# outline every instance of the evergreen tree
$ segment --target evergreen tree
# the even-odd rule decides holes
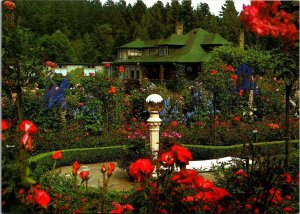
[[[181,22],[182,20],[184,24],[184,31],[185,33],[188,32],[194,28],[195,19],[194,12],[194,11],[191,4],[192,1],[190,0],[184,0],[181,5],[180,18]]]
[[[238,44],[239,38],[239,34],[241,26],[241,22],[239,18],[238,13],[232,0],[227,0],[223,6],[222,5],[222,10],[220,13],[221,18],[220,23],[220,34],[226,39],[236,44]]]

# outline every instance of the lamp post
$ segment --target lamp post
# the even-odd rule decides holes
[[[163,108],[164,102],[163,104],[163,99],[160,95],[156,94],[150,94],[146,99],[146,107],[150,114],[150,116],[147,121],[148,125],[149,125],[150,137],[150,145],[152,158],[155,159],[157,156],[159,149],[159,131],[160,125],[162,120],[159,117],[159,113]]]

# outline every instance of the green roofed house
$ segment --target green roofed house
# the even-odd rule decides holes
[[[211,54],[211,50],[216,47],[223,45],[228,45],[232,44],[218,34],[210,33],[200,28],[195,29],[185,34],[182,34],[183,28],[181,23],[177,23],[176,28],[176,34],[171,35],[165,39],[144,41],[139,39],[133,41],[122,46],[118,47],[118,59],[113,64],[125,66],[125,79],[139,79],[140,81],[144,78],[147,78],[151,80],[171,80],[175,78],[176,73],[175,64],[184,64],[186,69],[185,77],[188,79],[194,79],[201,70],[201,63],[210,61]]]

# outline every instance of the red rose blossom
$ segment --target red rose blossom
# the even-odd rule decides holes
[[[47,207],[49,204],[51,200],[50,196],[48,194],[45,190],[35,190],[35,200],[38,205],[43,208],[47,208]]]
[[[192,160],[192,155],[190,151],[184,147],[180,146],[175,144],[171,149],[172,152],[177,162],[182,163],[186,165],[190,164],[189,163],[189,160]]]
[[[9,124],[8,120],[3,120],[2,118],[2,126],[1,127],[2,131],[4,131],[10,128],[10,122]]]
[[[154,169],[154,167],[149,159],[139,159],[130,165],[129,170],[129,174],[134,177],[137,182],[141,182],[144,177],[150,177]]]
[[[114,171],[115,167],[115,164],[110,162],[108,166],[107,176],[110,177],[111,176],[113,171]]]
[[[216,70],[211,70],[210,73],[211,75],[215,75],[219,72]]]
[[[81,171],[79,175],[80,176],[83,181],[84,179],[84,181],[89,179],[89,171]]]
[[[3,7],[4,5],[7,9],[11,10],[15,9],[16,6],[14,2],[8,1],[4,1],[3,3]]]
[[[52,159],[57,160],[62,159],[63,158],[62,153],[62,151],[60,150],[58,151],[56,151],[56,152],[52,154]]]
[[[169,166],[173,165],[175,161],[174,158],[173,153],[171,152],[166,152],[162,154],[160,160],[160,162],[164,164],[165,166]]]
[[[117,92],[117,88],[114,86],[113,86],[109,89],[108,93],[111,94],[115,94]]]
[[[73,175],[77,175],[78,173],[78,171],[80,167],[80,165],[78,161],[75,161],[73,165]]]
[[[23,120],[19,125],[19,127],[20,131],[31,134],[35,134],[38,133],[38,129],[37,127],[32,121],[28,120]]]

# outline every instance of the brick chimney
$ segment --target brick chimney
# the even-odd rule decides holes
[[[176,22],[175,31],[175,33],[179,35],[183,35],[183,23],[181,22]]]

